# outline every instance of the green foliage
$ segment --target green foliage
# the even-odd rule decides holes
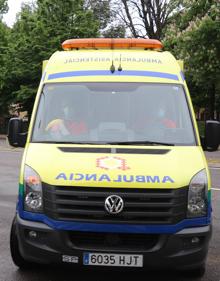
[[[4,68],[0,80],[0,102],[4,103],[4,108],[12,103],[19,103],[23,105],[23,109],[31,112],[38,85],[41,77],[42,61],[48,59],[53,53],[61,48],[61,43],[65,40],[70,38],[97,37],[98,33],[98,23],[94,18],[92,11],[85,8],[83,0],[67,0],[63,1],[57,0],[38,0],[35,6],[26,4],[22,6],[22,10],[15,24],[8,35],[8,45],[3,57]]]
[[[3,76],[3,87],[1,90],[1,92],[4,97],[5,105],[4,103],[6,109],[11,103],[21,102],[23,104],[27,97],[20,98],[18,94],[23,85],[36,84],[32,82],[40,78],[40,72],[39,74],[40,67],[36,72],[36,65],[34,59],[38,56],[33,50],[33,45],[32,41],[33,33],[33,29],[35,25],[35,13],[31,7],[27,5],[24,5],[19,19],[10,32],[8,36],[8,44],[7,51],[4,56],[4,63],[5,67],[2,74]],[[40,66],[40,61],[37,65]],[[34,90],[37,86],[35,85]]]
[[[7,0],[0,0],[0,18],[3,16],[1,15],[7,13],[8,9],[8,7]]]
[[[4,82],[4,77],[3,73],[4,73],[6,67],[5,62],[5,56],[8,50],[8,36],[9,30],[7,26],[0,21],[0,64],[1,68],[0,75],[0,109],[1,115],[4,115],[7,111],[7,107],[5,107],[7,96],[3,94],[5,92],[3,91],[5,83]]]
[[[126,30],[124,26],[125,25],[121,25],[119,24],[115,26],[109,26],[108,29],[102,32],[103,37],[108,38],[124,38],[125,36]]]
[[[111,21],[112,17],[111,4],[111,0],[86,0],[85,3],[85,5],[87,8],[92,10],[94,15],[97,20],[98,18],[99,25],[99,29],[102,30],[106,28]]]
[[[85,0],[85,6],[90,9],[91,9],[96,19],[98,20],[99,24],[99,28],[101,37],[110,38],[121,38],[125,37],[126,29],[124,24],[120,22],[117,18],[114,4],[115,0]]]
[[[184,59],[185,65],[186,77],[189,84],[194,103],[200,107],[209,105],[209,109],[213,118],[214,109],[219,110],[218,106],[218,102],[220,94],[219,89],[218,82],[220,79],[220,2],[217,0],[199,0],[195,1],[187,1],[185,8],[178,17],[174,16],[173,21],[167,29],[165,45],[167,49],[171,49],[178,59]]]
[[[59,44],[68,38],[84,38],[97,36],[98,28],[98,21],[96,21],[93,15],[92,11],[85,9],[83,0],[69,0],[65,1],[55,0],[38,0],[37,3],[38,7],[37,12],[37,20],[36,33],[40,35],[44,45],[46,41],[48,46],[50,46],[50,50],[57,50]]]
[[[18,17],[16,22],[12,29],[9,28],[1,22],[2,16],[8,9],[7,0],[0,0],[0,63],[1,67],[0,76],[0,112],[7,111],[7,106],[17,102],[21,103],[25,110],[31,111],[41,74],[42,61],[48,59],[54,51],[61,49],[61,43],[68,38],[82,38],[102,36],[107,37],[124,37],[129,28],[134,37],[141,37],[152,36],[156,38],[165,38],[165,48],[170,50],[179,59],[183,59],[185,63],[185,73],[195,107],[209,107],[213,113],[214,107],[220,111],[220,0],[169,0],[150,1],[140,0],[136,1],[124,0],[36,0],[34,4],[26,4],[22,6],[22,10]]]

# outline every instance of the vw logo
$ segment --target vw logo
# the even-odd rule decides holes
[[[112,195],[108,197],[107,197],[105,201],[105,208],[108,213],[113,214],[117,214],[121,212],[123,210],[124,206],[124,202],[122,198],[120,196],[116,195]]]

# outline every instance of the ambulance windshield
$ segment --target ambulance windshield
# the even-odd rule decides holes
[[[195,145],[195,137],[190,114],[185,93],[181,85],[167,84],[133,83],[55,83],[45,85],[42,92],[35,121],[32,138],[32,142],[65,143],[90,143],[94,144],[121,143],[127,144],[132,143],[161,143],[173,145]]]

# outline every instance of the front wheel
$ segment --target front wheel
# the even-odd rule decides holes
[[[19,245],[18,240],[16,226],[16,216],[13,220],[11,228],[10,237],[10,246],[11,256],[13,261],[15,265],[21,269],[27,269],[33,266],[33,264],[25,260],[22,256],[19,249]]]

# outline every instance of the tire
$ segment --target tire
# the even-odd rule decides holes
[[[206,270],[205,265],[202,265],[200,266],[189,270],[183,271],[183,275],[187,277],[189,277],[200,278],[204,276]]]
[[[22,256],[19,249],[19,245],[17,236],[16,225],[16,218],[14,218],[12,223],[10,235],[10,246],[11,256],[13,261],[15,265],[21,269],[25,270],[26,269],[30,269],[32,266],[33,268],[33,263],[31,263],[25,260]]]

